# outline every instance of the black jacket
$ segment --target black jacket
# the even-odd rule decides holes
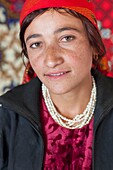
[[[44,148],[43,140],[41,132],[40,113],[40,105],[39,94],[41,86],[41,82],[36,77],[28,83],[24,85],[21,85],[8,92],[4,95],[0,97],[0,170],[41,170],[43,166],[43,162]],[[97,87],[97,100],[96,107],[94,115],[94,132],[93,149],[92,158],[93,162],[92,169],[95,170],[113,170],[113,79],[103,76],[101,73],[95,72],[94,75]]]

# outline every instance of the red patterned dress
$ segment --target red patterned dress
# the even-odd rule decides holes
[[[93,119],[91,120],[89,124],[80,129],[75,129],[73,130],[67,129],[58,125],[53,119],[50,115],[48,111],[44,101],[42,97],[41,109],[42,107],[41,114],[41,119],[43,127],[43,131],[45,148],[45,153],[43,167],[44,170],[91,170],[92,160],[92,148],[93,130]]]

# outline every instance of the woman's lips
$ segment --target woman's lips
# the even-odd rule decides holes
[[[50,73],[44,74],[44,76],[49,77],[57,78],[65,75],[71,71],[59,71],[61,72]]]

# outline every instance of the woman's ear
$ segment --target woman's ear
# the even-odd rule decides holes
[[[98,56],[99,54],[97,51],[97,49],[93,48],[93,53],[92,58],[93,56],[93,61],[97,62],[99,58]]]
[[[93,59],[95,62],[98,61],[98,53],[94,53],[96,54],[93,54]]]
[[[31,66],[30,62],[28,62],[24,72],[22,83],[23,84],[27,83],[28,82],[33,78],[37,76],[36,75],[34,71]]]
[[[94,68],[97,68],[99,64],[99,54],[95,48],[94,47],[92,54],[93,64]]]

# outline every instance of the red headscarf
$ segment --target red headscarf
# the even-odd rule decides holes
[[[47,8],[58,7],[63,8],[67,8],[75,11],[81,14],[90,20],[93,24],[94,25],[97,27],[96,18],[94,12],[93,3],[89,0],[26,0],[23,6],[20,17],[20,25],[21,25],[25,17],[32,12],[39,9]]]

